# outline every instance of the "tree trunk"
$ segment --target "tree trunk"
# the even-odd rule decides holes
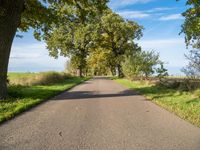
[[[82,67],[80,67],[79,70],[79,77],[82,77],[83,75]]]
[[[110,66],[110,70],[113,77],[114,76],[116,75],[115,66],[113,69],[113,66]]]
[[[120,64],[118,64],[117,67],[118,77],[120,78],[124,76],[122,70],[122,68]]]
[[[23,10],[24,4],[24,0],[0,0],[0,100],[3,99],[5,99],[7,95],[7,77],[8,65],[10,53],[11,48],[14,37],[18,26],[19,26],[21,18],[21,14]]]

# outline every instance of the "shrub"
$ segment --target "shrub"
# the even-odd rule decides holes
[[[32,85],[49,85],[51,84],[63,82],[65,80],[71,77],[71,75],[63,72],[59,73],[60,72],[55,72],[51,71],[51,72],[32,73],[32,75],[31,76],[27,74],[28,75],[23,75],[22,77],[18,76],[12,79],[10,79],[10,84],[19,85],[31,86]]]
[[[157,85],[166,87],[172,89],[176,89],[182,91],[193,91],[199,89],[200,89],[200,82],[199,80],[195,80],[187,79],[188,78],[180,80],[173,79],[169,80],[171,79],[167,79],[161,82],[159,81],[157,84]]]
[[[147,79],[151,75],[155,73],[156,69],[155,67],[162,62],[159,59],[159,54],[158,54],[153,51],[139,51],[137,52],[136,52],[131,55],[126,56],[125,59],[125,60],[122,64],[122,69],[125,76],[130,79],[134,79],[140,77],[145,77]],[[162,66],[163,68],[160,69],[164,69],[164,67]]]

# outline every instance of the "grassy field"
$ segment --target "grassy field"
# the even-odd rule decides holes
[[[13,81],[14,80],[22,78],[29,78],[34,76],[38,74],[39,73],[29,73],[27,72],[23,73],[25,72],[20,73],[16,72],[11,72],[7,74],[9,75],[8,76],[9,80]]]
[[[133,82],[126,79],[116,79],[117,82],[131,89],[133,89],[137,91],[148,99],[168,110],[176,114],[180,117],[191,122],[192,123],[197,126],[200,127],[200,91],[198,90],[191,92],[186,92],[159,86],[154,85],[144,81],[133,81]]]
[[[30,85],[28,86],[37,85],[48,85],[56,83],[62,82],[66,79],[70,78],[72,76],[68,74],[63,72],[59,72],[49,71],[49,72],[31,73],[9,73],[8,76],[9,84],[12,85]]]
[[[30,86],[14,85],[10,85],[9,88],[9,96],[7,100],[0,100],[0,122],[2,122],[9,119],[22,112],[56,95],[63,91],[68,89],[90,78],[88,78],[70,77],[62,82],[56,83],[49,85],[34,85]],[[30,77],[34,76],[36,74],[28,73],[21,73],[23,74],[16,73],[13,73],[9,74],[9,79],[12,80],[17,78]]]

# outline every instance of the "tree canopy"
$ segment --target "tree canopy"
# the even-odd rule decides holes
[[[143,28],[135,22],[133,21],[127,21],[117,14],[109,10],[106,10],[101,18],[100,26],[101,30],[101,35],[100,44],[104,49],[108,49],[112,51],[112,56],[111,67],[113,68],[117,67],[118,76],[122,76],[121,63],[123,61],[124,57],[125,54],[135,50],[136,45],[134,41],[134,40],[139,39],[142,35],[142,30]]]
[[[186,37],[185,35],[186,44],[188,45],[192,45],[194,49],[195,48],[200,49],[200,1],[198,0],[188,0],[186,4],[189,6],[189,7],[186,12],[183,13],[184,18],[185,16],[185,21],[183,25],[182,26],[182,32],[185,33]]]

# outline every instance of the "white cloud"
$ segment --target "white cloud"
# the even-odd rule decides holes
[[[184,44],[184,39],[180,38],[176,38],[174,39],[162,39],[146,40],[142,40],[138,42],[139,44],[144,45],[142,46],[149,49],[160,48],[165,48],[171,46],[176,46],[182,44]]]
[[[172,10],[177,8],[173,7],[155,7],[157,8],[150,9],[145,12],[147,12],[151,13],[163,11]]]
[[[135,11],[129,10],[127,10],[117,11],[118,14],[127,19],[133,19],[146,18],[150,17],[155,18],[161,20],[174,19],[178,19],[180,16],[176,14],[174,15],[167,16],[159,18],[162,14],[163,16],[164,11],[176,9],[175,7],[155,7],[157,8],[153,8],[148,10],[142,10],[138,11],[134,10]]]
[[[165,21],[174,20],[178,20],[183,19],[183,16],[180,14],[171,14],[173,15],[162,16],[159,20]]]
[[[122,4],[127,5],[132,4],[143,3],[147,3],[152,1],[154,0],[120,0]]]
[[[47,52],[45,43],[35,43],[33,44],[26,44],[14,45],[12,48],[11,54],[10,57],[12,59],[35,59],[43,56],[48,55],[48,52]]]
[[[123,12],[119,12],[118,14],[125,18],[131,19],[135,18],[133,19],[138,18],[145,18],[150,16],[150,14],[142,12],[143,11],[121,11]]]
[[[154,50],[160,54],[161,60],[167,63],[166,66],[169,67],[176,67],[181,68],[187,64],[187,60],[185,59],[184,54],[188,52],[185,45],[184,38],[170,38],[168,39],[160,39],[146,40],[142,40],[138,41],[138,43],[142,48],[144,50]]]
[[[33,59],[38,58],[43,56],[39,54],[29,53],[25,54],[27,53],[22,53],[18,52],[20,53],[12,53],[10,57],[12,59]]]
[[[46,48],[46,44],[42,42],[36,42],[38,43],[30,44],[14,44],[11,51],[11,55],[9,63],[9,71],[23,71],[21,72],[31,71],[35,72],[42,71],[47,71],[51,70],[60,71],[64,70],[64,63],[65,63],[67,58],[61,57],[60,57],[57,59],[55,59],[49,56],[48,50]]]

